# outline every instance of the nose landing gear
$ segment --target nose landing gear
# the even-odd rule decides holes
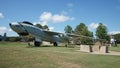
[[[43,42],[35,41],[34,43],[35,47],[39,47],[42,43]]]
[[[58,46],[58,43],[56,42],[53,43],[54,46]]]

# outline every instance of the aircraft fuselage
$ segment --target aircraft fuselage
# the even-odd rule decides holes
[[[10,26],[12,29],[13,30],[19,34],[20,35],[26,35],[30,34],[34,36],[35,38],[39,38],[41,40],[51,42],[60,42],[63,40],[57,35],[55,35],[49,34],[43,31],[43,29],[41,29],[32,25],[30,25],[23,23],[19,23],[17,24],[10,24]]]

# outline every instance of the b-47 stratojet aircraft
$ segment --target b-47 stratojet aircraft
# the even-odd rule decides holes
[[[66,39],[68,42],[70,37],[67,36],[69,35],[67,34],[56,32],[44,30],[35,26],[31,23],[26,21],[23,22],[19,22],[15,24],[11,23],[9,24],[12,30],[13,30],[19,34],[21,36],[27,35],[30,34],[34,36],[35,38],[35,40],[34,45],[38,47],[40,46],[42,40],[43,41],[47,41],[53,43],[54,46],[57,46],[58,44],[58,42],[64,42]],[[72,36],[72,34],[68,34],[70,35]],[[76,34],[75,36],[77,36]]]

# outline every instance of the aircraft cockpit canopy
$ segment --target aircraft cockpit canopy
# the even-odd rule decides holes
[[[27,21],[23,21],[22,23],[30,25],[34,25],[33,24]]]

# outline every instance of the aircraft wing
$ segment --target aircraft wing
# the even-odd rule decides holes
[[[75,34],[67,33],[67,36],[74,37],[82,38],[80,37],[85,38],[89,38],[93,39],[93,37],[86,36],[80,35]]]
[[[51,31],[43,30],[43,32],[45,32],[47,34],[51,35],[55,35],[64,34],[62,33]]]
[[[89,38],[93,39],[93,37],[86,36],[74,34],[68,33],[62,33],[58,32],[48,31],[44,30],[44,32],[50,35],[58,35],[62,34],[70,37],[77,37],[82,38],[80,37]]]
[[[68,33],[66,33],[67,36],[74,37],[80,37],[80,35]]]

